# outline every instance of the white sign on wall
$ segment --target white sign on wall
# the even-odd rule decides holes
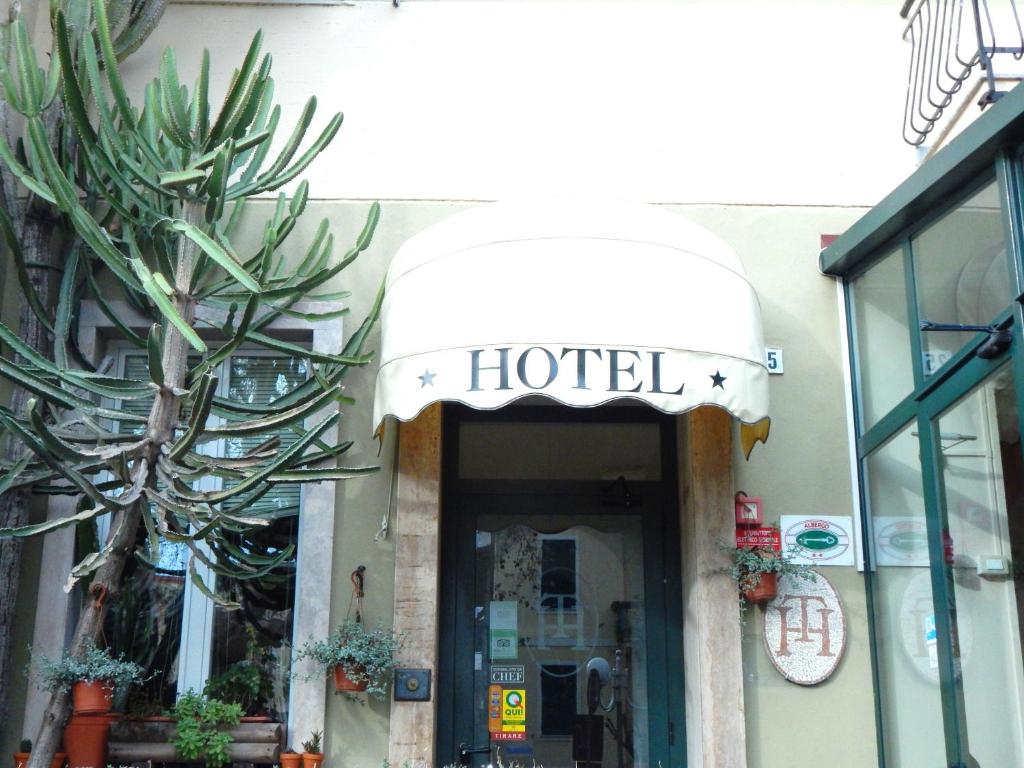
[[[784,515],[781,518],[782,549],[794,563],[819,566],[851,566],[855,564],[854,540],[852,518],[845,516],[826,516]]]

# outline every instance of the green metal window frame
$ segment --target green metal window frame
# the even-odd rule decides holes
[[[939,417],[1005,364],[1012,368],[1019,420],[1024,416],[1024,218],[1024,89],[1017,88],[862,218],[820,255],[822,272],[843,278],[853,391],[865,571],[865,581],[876,710],[878,765],[888,768],[884,750],[885,723],[882,712],[876,618],[876,586],[870,545],[865,463],[869,456],[910,424],[916,427],[919,443],[932,592],[938,642],[939,681],[947,765],[951,768],[967,768],[967,726],[962,687],[957,679],[950,608],[956,609],[951,567],[945,566],[943,534],[947,522],[944,479],[940,464]],[[933,374],[925,377],[911,239],[995,179],[1002,212],[1013,299],[994,320],[994,325],[1011,327],[1011,347],[994,359],[983,359],[976,354],[989,335],[980,331]],[[850,282],[897,249],[902,252],[914,381],[914,390],[865,431],[862,422],[856,319]]]

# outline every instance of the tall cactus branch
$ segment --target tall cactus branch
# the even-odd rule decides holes
[[[189,550],[188,576],[200,591],[229,610],[238,605],[200,575],[208,569],[235,586],[247,583],[295,556],[289,545],[269,557],[258,548],[258,533],[280,514],[258,502],[276,484],[345,480],[377,469],[337,465],[352,443],[324,439],[339,418],[343,377],[372,358],[362,351],[381,306],[382,293],[339,355],[315,351],[270,336],[268,325],[282,314],[318,322],[338,312],[309,312],[302,303],[339,297],[333,282],[370,245],[379,216],[379,205],[370,206],[365,225],[344,257],[333,258],[334,238],[325,219],[308,245],[292,242],[310,195],[307,182],[299,182],[290,198],[280,193],[261,227],[263,239],[254,252],[240,255],[230,240],[248,198],[273,191],[298,178],[338,133],[342,115],[333,115],[311,142],[305,136],[315,117],[316,99],[311,97],[287,140],[273,142],[282,113],[273,102],[270,56],[261,56],[262,35],[256,34],[217,111],[208,104],[210,61],[205,53],[192,94],[180,83],[173,51],[164,52],[157,75],[146,88],[144,109],[134,108],[123,86],[104,0],[91,0],[96,35],[77,35],[63,10],[54,14],[57,71],[44,72],[22,26],[11,26],[17,52],[15,67],[0,66],[0,80],[10,106],[24,117],[31,164],[0,138],[0,158],[17,181],[58,210],[72,241],[53,300],[22,280],[27,305],[52,338],[53,349],[41,353],[0,322],[0,337],[15,353],[0,357],[0,374],[31,393],[23,413],[0,407],[0,427],[28,450],[24,457],[0,463],[0,494],[79,492],[78,511],[42,523],[0,526],[0,540],[14,540],[110,518],[108,539],[71,569],[69,583],[90,580],[68,654],[77,655],[100,638],[106,609],[118,593],[128,558],[158,564],[162,542],[170,541]],[[255,404],[218,397],[215,369],[244,344],[264,347],[313,374],[270,404]],[[73,316],[84,299],[92,298],[130,344],[145,348],[150,370],[142,380],[115,372],[94,373],[75,343]],[[69,712],[68,691],[57,690],[50,699],[29,768],[48,767]],[[44,114],[56,96],[72,130],[63,138],[77,142],[76,162],[69,164],[47,137]],[[233,436],[257,439],[257,446],[240,457],[213,458],[199,446]],[[145,339],[110,307],[113,297],[124,299],[152,325]],[[25,255],[8,215],[0,218],[20,275],[25,273]],[[146,417],[108,408],[104,403],[152,398]],[[224,316],[220,326],[197,328],[200,306],[203,317]],[[112,424],[128,421],[131,434]],[[295,435],[283,446],[282,430]]]

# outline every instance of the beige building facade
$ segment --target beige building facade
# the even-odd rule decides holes
[[[315,93],[322,113],[347,113],[339,138],[308,171],[312,202],[296,241],[308,241],[324,217],[339,241],[336,259],[359,231],[372,201],[381,201],[381,221],[371,248],[344,274],[350,315],[317,325],[283,324],[277,332],[324,350],[336,350],[365,316],[399,251],[432,228],[501,201],[601,201],[600,205],[644,206],[711,234],[735,253],[759,309],[761,344],[781,355],[785,368],[775,373],[761,360],[771,434],[745,458],[740,423],[728,406],[657,410],[629,395],[573,404],[545,397],[546,368],[523,368],[518,374],[530,398],[493,409],[471,392],[430,401],[404,421],[387,417],[377,443],[374,404],[382,378],[379,358],[350,377],[340,436],[356,442],[347,462],[381,467],[373,476],[303,490],[297,527],[298,559],[276,656],[286,669],[291,645],[325,635],[353,612],[351,572],[365,565],[364,617],[406,634],[398,666],[431,673],[429,701],[349,700],[318,679],[280,678],[275,696],[292,745],[323,729],[328,768],[459,764],[459,746],[503,746],[506,757],[560,768],[575,765],[713,768],[880,765],[877,663],[873,663],[870,590],[866,587],[862,503],[846,298],[841,275],[821,273],[820,251],[915,170],[923,154],[899,139],[907,57],[898,10],[889,2],[670,2],[666,0],[446,0],[275,2],[177,0],[124,73],[139,91],[170,45],[188,80],[208,47],[220,91],[257,28],[274,58],[277,101],[292,115]],[[765,524],[780,525],[783,516],[840,518],[849,529],[850,564],[819,568],[839,595],[846,639],[829,678],[810,686],[789,681],[773,664],[761,606],[741,617],[725,551],[735,538],[734,498],[740,492],[763,499]],[[74,538],[60,534],[26,546],[17,646],[59,654],[75,611],[60,572],[72,562]],[[218,634],[231,622],[185,595],[163,696],[203,684],[217,670]],[[498,329],[517,328],[516,310],[558,330],[569,312],[596,308],[611,328],[632,326],[646,299],[620,292],[624,281],[611,273],[602,292],[580,297],[564,284],[564,306],[512,296]],[[481,705],[493,665],[522,668],[527,713],[524,739],[487,744]],[[511,259],[472,283],[440,283],[426,304],[458,305],[467,291],[503,293]],[[7,752],[38,726],[44,699],[19,677],[23,701],[2,731]],[[599,657],[630,672],[588,701],[588,661]],[[691,326],[729,327],[730,315],[693,314],[679,297],[679,337]],[[513,652],[495,650],[502,606],[513,605]],[[104,347],[103,320],[94,312],[94,349],[130,365],[126,351]],[[642,503],[601,500],[621,478]],[[923,738],[943,747],[942,719],[922,720]],[[368,348],[388,347],[386,317]],[[597,728],[601,758],[580,751]],[[645,267],[627,254],[618,264],[624,275]],[[39,14],[35,36],[45,41],[49,22]],[[497,381],[496,355],[481,375]],[[490,749],[467,765],[493,764]],[[12,301],[17,281],[7,279],[4,295]],[[680,298],[695,294],[678,275]],[[492,347],[514,343],[496,334]]]

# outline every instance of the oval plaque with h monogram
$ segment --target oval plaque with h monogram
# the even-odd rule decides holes
[[[767,653],[774,666],[787,680],[802,685],[815,685],[828,679],[835,671],[843,655],[846,645],[846,626],[844,610],[838,592],[826,577],[815,571],[815,579],[805,579],[788,575],[780,577],[777,597],[766,605],[763,616],[763,636]]]

